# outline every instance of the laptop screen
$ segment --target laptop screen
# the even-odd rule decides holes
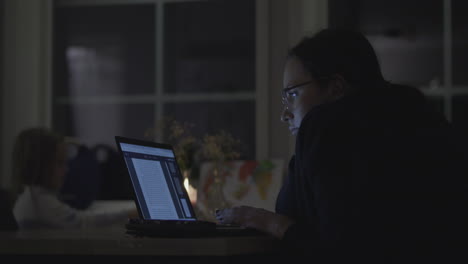
[[[169,145],[116,137],[117,145],[124,159],[134,190],[137,206],[143,219],[154,220],[196,220],[196,218],[187,193],[182,185],[182,180],[180,172],[172,147]]]

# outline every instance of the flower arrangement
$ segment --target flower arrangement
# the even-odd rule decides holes
[[[204,160],[210,160],[220,162],[228,160],[232,160],[240,158],[240,152],[237,150],[240,145],[240,140],[236,139],[229,133],[221,129],[217,134],[211,135],[206,135],[203,137],[203,141],[201,149],[201,155]]]
[[[195,126],[186,122],[181,123],[176,120],[168,121],[166,132],[164,130],[168,142],[173,145],[177,160],[182,171],[189,170],[194,166],[195,162],[195,155],[198,151],[199,145],[198,139],[192,135],[192,128]]]
[[[207,161],[224,162],[222,161],[233,160],[240,158],[241,141],[235,138],[228,132],[224,130],[220,130],[216,133],[212,134],[206,134],[200,138],[191,134],[195,125],[187,122],[181,122],[173,118],[164,118],[161,123],[162,132],[166,142],[172,145],[181,171],[191,171],[191,177],[198,178],[198,173],[197,169],[202,162]],[[145,137],[151,137],[154,132],[154,128],[145,132]]]

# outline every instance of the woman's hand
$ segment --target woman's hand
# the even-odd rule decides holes
[[[222,209],[216,211],[216,217],[220,224],[235,224],[259,230],[281,239],[286,231],[294,222],[289,217],[272,212],[261,208],[257,208],[249,206],[239,206],[230,208]]]

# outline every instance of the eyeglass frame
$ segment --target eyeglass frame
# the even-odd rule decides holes
[[[289,91],[303,86],[314,82],[320,80],[329,78],[327,76],[323,76],[323,77],[316,78],[315,80],[311,80],[301,83],[285,88],[281,91],[282,99],[282,103],[284,107],[286,107],[287,110],[291,104],[292,103],[288,101],[287,92]]]

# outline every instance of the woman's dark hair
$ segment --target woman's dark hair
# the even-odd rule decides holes
[[[365,36],[358,32],[341,29],[324,29],[312,36],[303,38],[300,42],[289,51],[289,56],[297,57],[303,64],[305,68],[314,78],[329,77],[335,74],[341,75],[350,86],[356,89],[363,89],[374,85],[385,82],[381,72],[380,66],[373,48]]]
[[[64,137],[45,128],[29,128],[20,132],[16,138],[13,149],[12,158],[13,162],[12,166],[14,179],[20,185],[18,190],[25,185],[39,185],[49,189],[51,174],[53,173],[57,152],[58,146],[64,142]]]

